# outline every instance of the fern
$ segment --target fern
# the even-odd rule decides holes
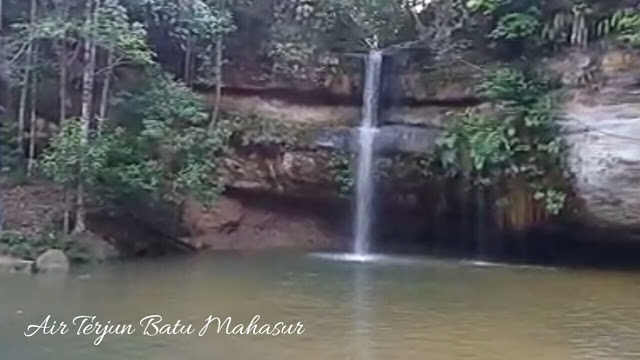
[[[603,19],[598,22],[595,28],[595,36],[602,37],[612,36],[617,40],[623,43],[633,46],[640,46],[640,10],[633,8],[625,8],[617,11],[610,16]]]
[[[500,18],[496,27],[489,35],[490,38],[495,39],[511,40],[520,39],[524,39],[536,33],[540,25],[539,20],[533,15],[525,13],[511,13]]]

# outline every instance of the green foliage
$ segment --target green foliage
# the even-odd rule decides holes
[[[331,152],[329,156],[329,169],[334,180],[338,187],[339,195],[346,197],[353,193],[355,186],[354,172],[352,167],[354,159],[353,155],[348,152],[335,150]]]
[[[601,23],[601,26],[614,35],[614,38],[625,44],[633,46],[640,46],[640,10],[633,8],[635,9],[623,9],[616,12],[609,18],[605,20]]]
[[[118,146],[112,147],[108,155],[107,164],[103,178],[108,186],[120,190],[123,194],[140,193],[149,193],[155,196],[177,201],[187,194],[192,194],[207,204],[211,203],[223,189],[220,171],[220,158],[226,147],[230,132],[222,123],[208,130],[208,113],[199,97],[183,84],[170,79],[168,75],[152,70],[147,73],[143,82],[133,91],[120,93],[117,97],[114,120],[122,129],[120,136],[116,137]]]
[[[525,76],[522,72],[508,68],[501,68],[493,72],[486,74],[484,81],[479,85],[478,90],[479,94],[493,101],[525,102],[528,103],[535,100],[540,94],[537,87],[529,80]]]
[[[240,147],[263,146],[274,145],[286,147],[302,147],[309,146],[310,134],[314,129],[313,125],[304,123],[298,123],[263,117],[258,114],[247,114],[227,113],[220,122],[220,126],[228,130],[234,146]]]
[[[466,7],[474,12],[476,21],[487,24],[483,26],[486,37],[494,41],[494,43],[505,48],[513,55],[517,55],[526,50],[537,49],[542,43],[542,33],[551,36],[551,31],[544,26],[544,2],[531,0],[467,0]]]
[[[308,67],[312,65],[316,54],[323,45],[327,36],[337,24],[337,13],[333,11],[330,2],[315,3],[302,1],[284,0],[275,3],[273,11],[274,19],[270,29],[272,34],[271,38],[266,47],[266,54],[272,62],[272,74],[287,77],[308,78]]]
[[[104,48],[115,51],[120,57],[128,59],[133,63],[144,64],[151,64],[153,54],[147,42],[147,31],[142,23],[133,21],[129,17],[126,8],[119,4],[118,0],[107,0],[96,12],[97,25],[95,24],[96,43]]]
[[[212,1],[194,0],[187,2],[177,2],[173,0],[142,0],[138,3],[151,26],[161,33],[163,38],[169,37],[184,53],[190,52],[197,60],[196,75],[198,82],[211,85],[215,74],[216,65],[214,61],[215,48],[219,35],[225,35],[235,30],[232,14],[228,9],[222,7],[220,1]]]
[[[23,164],[23,154],[22,154],[17,135],[18,131],[16,122],[9,120],[5,115],[0,118],[0,166],[0,173],[12,172],[20,170]]]
[[[562,9],[551,16],[548,16],[542,27],[541,39],[554,50],[562,46],[570,45],[585,48],[594,42],[607,37],[616,32],[615,26],[619,12],[610,15],[609,10],[603,10],[597,11],[598,4],[592,3],[591,4],[581,1],[574,1],[571,7]]]
[[[413,21],[410,17],[410,11],[402,6],[401,1],[375,0],[353,0],[349,1],[335,0],[318,1],[300,0],[277,0],[273,9],[274,20],[270,27],[270,40],[266,48],[266,54],[273,63],[272,68],[274,74],[289,77],[313,79],[315,67],[323,68],[325,64],[319,60],[332,52],[348,52],[382,48],[405,41],[414,39],[415,33],[411,26]]]
[[[351,1],[333,1],[332,8],[328,9],[336,12],[340,18],[341,22],[348,25],[353,37],[370,49],[376,49],[385,47],[393,43],[398,41],[398,36],[401,34],[404,22],[409,21],[407,17],[408,11],[400,6],[400,2],[385,0],[353,0]]]
[[[438,142],[442,165],[447,169],[459,172],[469,177],[474,177],[484,184],[488,181],[489,172],[496,168],[500,168],[510,159],[511,151],[506,128],[499,120],[483,116],[473,112],[467,112],[456,120],[452,126]]]
[[[90,143],[83,140],[82,130],[80,121],[75,119],[70,119],[63,124],[60,131],[53,139],[50,146],[42,157],[40,165],[44,173],[56,183],[69,186],[81,182],[87,185],[94,185],[97,178],[105,166],[107,159],[107,155],[114,142],[113,136],[106,136],[98,138]]]
[[[167,199],[177,201],[187,194],[191,194],[207,204],[211,203],[222,190],[223,185],[220,176],[219,158],[225,147],[229,133],[219,126],[207,130],[208,121],[206,108],[196,94],[182,84],[171,80],[166,74],[150,70],[139,87],[130,92],[121,92],[117,98],[114,118],[100,136],[91,136],[91,142],[82,142],[82,131],[79,120],[68,120],[41,159],[42,171],[56,183],[70,186],[80,182],[106,200],[129,198]]]
[[[537,34],[540,27],[540,22],[535,16],[527,13],[510,13],[500,18],[494,30],[489,34],[489,38],[497,40],[522,40]]]
[[[484,14],[484,15],[488,15],[495,12],[501,6],[508,2],[510,0],[467,0],[465,5],[471,10],[475,12],[480,12]]]
[[[69,236],[53,232],[35,235],[27,235],[20,232],[5,231],[0,233],[0,254],[6,254],[17,258],[29,260],[34,260],[41,254],[50,249],[58,249],[63,251],[69,258],[72,262],[79,263],[87,262],[90,257],[87,249],[79,245]]]
[[[184,46],[191,35],[200,40],[207,41],[213,41],[217,34],[227,32],[233,30],[231,14],[220,9],[202,0],[195,0],[185,3],[178,2],[170,0],[141,0],[140,5],[146,8],[151,19],[156,25],[163,26],[169,26],[171,35]]]
[[[559,190],[552,188],[547,188],[545,189],[538,189],[534,194],[534,199],[540,201],[544,201],[545,208],[549,214],[559,214],[563,209],[566,202],[567,194]]]
[[[438,151],[442,168],[451,176],[462,175],[472,179],[476,185],[487,185],[495,183],[506,177],[517,177],[526,179],[537,200],[544,200],[549,213],[556,214],[562,209],[565,199],[564,193],[557,188],[558,174],[562,171],[564,145],[559,134],[559,128],[555,121],[554,112],[556,104],[552,83],[518,71],[509,69],[501,69],[487,76],[480,88],[480,93],[490,99],[496,107],[496,113],[491,115],[483,115],[476,112],[469,112],[457,118],[447,130],[439,142]]]
[[[17,23],[12,25],[12,29],[13,31],[11,39],[13,42],[20,43],[21,47],[26,43],[30,33],[36,40],[56,40],[65,39],[71,34],[78,34],[82,29],[82,23],[77,19],[71,20],[67,19],[63,19],[56,15],[50,15],[37,19],[33,25],[26,23]]]

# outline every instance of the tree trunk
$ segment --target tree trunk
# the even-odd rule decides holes
[[[60,73],[59,86],[59,116],[60,126],[63,127],[67,120],[66,112],[67,98],[67,47],[64,39],[58,42],[58,57]],[[70,230],[70,214],[71,208],[69,198],[69,189],[67,183],[63,187],[64,214],[63,215],[63,230],[64,234],[68,234]]]
[[[68,57],[66,32],[62,35],[62,39],[57,41],[57,47],[59,67],[59,116],[60,126],[63,126],[67,119],[67,113],[66,115],[68,97],[67,94],[68,64],[67,55]],[[62,2],[59,9],[58,9],[60,17],[63,21],[67,21],[68,15],[68,5],[66,2]]]
[[[190,86],[192,82],[192,37],[190,34],[187,39],[186,50],[185,49],[184,70],[184,80],[186,84]]]
[[[64,211],[63,218],[63,233],[65,234],[69,234],[70,230],[70,210],[71,206],[69,196],[69,190],[68,186],[64,185],[63,188],[63,194],[62,192],[63,200]]]
[[[0,51],[4,51],[3,47],[4,41],[4,39],[2,29],[3,23],[2,19],[3,15],[3,0],[0,0]],[[2,232],[4,228],[3,225],[4,219],[3,214],[4,216],[3,200],[2,193],[0,193],[0,232]],[[2,155],[0,152],[0,168],[1,170],[3,166],[2,157],[1,159]],[[10,108],[8,106],[5,110],[5,112],[8,112]],[[2,125],[1,123],[0,126]]]
[[[27,169],[27,176],[31,178],[35,163],[36,138],[37,130],[37,74],[35,68],[31,74],[30,89],[30,117],[29,140],[29,147]],[[32,56],[32,65],[35,65],[38,48],[37,44],[34,44]]]
[[[59,41],[59,55],[58,53],[60,70],[59,75],[59,119],[61,127],[66,121],[68,119],[66,114],[68,97],[67,96],[67,71],[67,49],[64,40]]]
[[[26,61],[25,62],[26,65],[24,71],[18,113],[18,145],[21,154],[26,155],[24,149],[24,134],[26,126],[26,112],[27,100],[29,85],[29,81],[33,58],[32,56],[33,50],[33,45],[34,37],[32,31],[29,35],[27,48],[25,56]],[[35,23],[36,0],[31,0],[30,19],[31,24]]]
[[[98,121],[98,136],[100,136],[106,119],[108,115],[108,109],[109,95],[111,82],[111,78],[113,73],[114,55],[114,51],[111,49],[109,49],[107,57],[107,67],[105,72],[105,76],[103,82],[100,104],[99,114]]]
[[[215,99],[214,104],[210,118],[209,131],[212,131],[218,119],[220,109],[220,105],[222,93],[222,80],[223,54],[224,38],[222,34],[219,33],[216,46],[216,84]]]
[[[64,126],[67,120],[67,105],[68,97],[67,95],[68,69],[66,34],[64,32],[62,39],[57,41],[57,45],[59,68],[59,119],[60,127]],[[63,233],[67,235],[70,231],[70,220],[71,204],[68,184],[63,184],[63,205],[64,209],[63,220]],[[68,16],[68,4],[62,3],[59,9],[60,18],[64,21],[66,21]]]
[[[20,94],[18,113],[18,147],[20,152],[24,157],[24,143],[25,119],[26,107],[28,91],[30,66],[29,61],[30,55],[30,48],[27,51],[27,59],[22,81],[22,86]]]
[[[212,131],[218,119],[220,109],[220,105],[222,93],[223,64],[224,60],[223,54],[224,48],[224,35],[222,31],[217,35],[216,50],[216,66],[215,70],[216,76],[216,84],[215,99],[214,104],[210,118],[209,131]],[[220,0],[220,11],[225,11],[226,4],[226,0]]]
[[[81,142],[84,148],[88,146],[90,133],[90,126],[92,115],[93,92],[95,76],[96,48],[94,42],[94,34],[92,34],[85,39],[84,46],[84,60],[83,77],[82,98],[81,119],[82,135]],[[76,199],[76,219],[73,232],[77,234],[86,231],[86,224],[85,222],[86,214],[84,194],[84,176],[83,171],[85,159],[81,153],[80,162],[80,170],[78,176]],[[89,29],[95,20],[92,10],[92,2],[97,10],[99,0],[95,0],[87,4],[87,16],[86,21]]]

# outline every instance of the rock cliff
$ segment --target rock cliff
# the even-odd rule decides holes
[[[545,71],[558,74],[566,90],[565,102],[561,105],[563,132],[568,146],[567,171],[576,200],[568,213],[584,225],[627,230],[640,229],[640,71],[640,54],[624,49],[602,49],[595,51],[571,51],[539,63]],[[313,124],[314,130],[303,146],[282,146],[269,154],[248,151],[229,161],[234,171],[233,187],[285,193],[294,193],[304,197],[329,197],[338,195],[331,164],[331,149],[354,150],[353,129],[359,122],[359,105],[346,102],[334,105],[319,98],[301,105],[295,103],[295,96],[290,96],[286,101],[254,95],[250,98],[236,95],[226,97],[223,103],[227,110],[263,114],[286,123]],[[470,107],[484,106],[473,90],[480,71],[478,66],[462,61],[455,64],[434,66],[437,71],[418,72],[414,71],[389,71],[385,91],[396,95],[387,98],[377,143],[380,154],[409,153],[429,155],[440,132],[450,115]],[[390,186],[400,191],[406,183],[416,180],[405,177]],[[411,189],[426,192],[427,180]],[[357,98],[358,86],[353,86],[348,98]]]
[[[568,169],[573,176],[574,188],[583,207],[583,213],[589,220],[600,226],[631,229],[640,229],[640,55],[627,51],[616,50],[600,54],[584,55],[582,64],[590,64],[598,69],[598,78],[597,86],[589,90],[579,90],[572,92],[570,98],[564,107],[566,140],[569,146]]]

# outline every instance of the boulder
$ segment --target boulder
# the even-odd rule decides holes
[[[50,249],[45,252],[39,256],[36,260],[35,266],[37,271],[44,272],[64,272],[69,271],[70,263],[68,258],[63,251],[56,249]]]

